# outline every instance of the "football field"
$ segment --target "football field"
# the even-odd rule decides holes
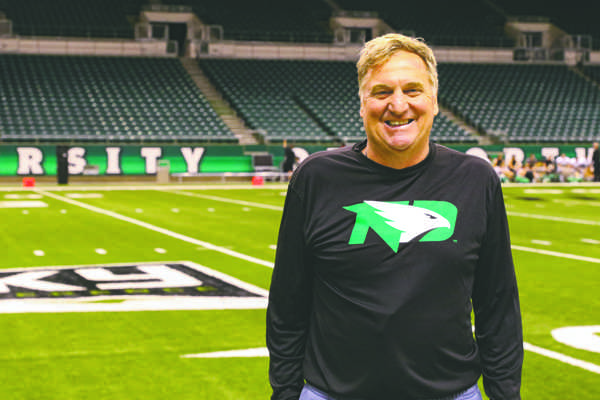
[[[43,185],[33,188],[0,186],[0,306],[0,398],[13,400],[156,399],[264,400],[269,398],[265,341],[265,308],[286,188],[283,184],[241,185],[71,185],[67,186]],[[522,391],[524,399],[600,400],[600,185],[504,186],[504,190],[521,299],[526,349]]]

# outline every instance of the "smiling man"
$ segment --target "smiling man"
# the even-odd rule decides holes
[[[487,161],[430,142],[430,132],[438,110],[436,62],[432,51],[423,41],[392,33],[367,42],[357,64],[362,117],[367,139],[353,146],[313,154],[295,170],[289,185],[280,229],[267,313],[267,343],[270,354],[270,380],[275,400],[387,400],[482,399],[477,384],[481,375],[487,395],[493,400],[519,400],[523,355],[522,330],[517,287],[501,186],[496,174]],[[475,315],[475,335],[472,334],[471,312]]]
[[[363,60],[359,64],[359,93],[361,100],[360,114],[363,120],[368,139],[364,153],[375,162],[394,168],[405,168],[422,161],[428,155],[429,137],[435,115],[438,113],[436,76],[431,74],[427,63],[435,69],[435,61],[432,57],[423,59],[419,55],[406,50],[398,50],[392,53],[383,53],[371,61]]]

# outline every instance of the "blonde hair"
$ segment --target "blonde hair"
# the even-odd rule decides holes
[[[375,68],[382,65],[386,62],[396,53],[400,51],[405,51],[413,53],[419,56],[424,62],[428,71],[434,94],[437,94],[438,84],[437,62],[432,50],[422,39],[410,37],[395,33],[391,33],[373,39],[366,43],[360,53],[359,59],[356,65],[358,74],[359,96],[361,95],[365,78],[370,71]]]

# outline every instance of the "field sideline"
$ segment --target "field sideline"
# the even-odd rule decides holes
[[[7,253],[0,262],[0,312],[3,373],[0,379],[0,397],[14,399],[163,399],[267,399],[269,394],[264,345],[264,304],[272,270],[277,233],[286,187],[280,184],[242,185],[41,185],[32,189],[0,185],[0,242]],[[600,282],[600,186],[591,184],[571,185],[506,185],[504,189],[522,304],[526,353],[523,387],[523,399],[600,399],[600,300],[597,295]],[[59,303],[62,307],[104,312],[46,312]],[[24,304],[38,312],[15,312]]]

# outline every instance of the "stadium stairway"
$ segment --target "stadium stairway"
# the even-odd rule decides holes
[[[585,67],[580,67],[576,66],[574,67],[569,67],[569,70],[574,71],[572,72],[580,76],[585,80],[600,90],[600,81],[594,79],[594,76],[590,75],[589,76],[589,72],[593,70]]]
[[[462,130],[467,134],[471,134],[472,138],[476,139],[479,145],[488,145],[496,143],[496,139],[486,135],[483,135],[479,132],[465,120],[459,116],[453,113],[450,109],[439,104],[439,113],[445,117],[446,119],[455,124]]]
[[[257,140],[253,137],[253,131],[247,127],[242,119],[238,117],[236,113],[231,107],[206,76],[198,64],[197,60],[189,58],[180,58],[182,64],[194,82],[202,92],[218,116],[233,133],[241,145],[248,145],[257,144]]]

